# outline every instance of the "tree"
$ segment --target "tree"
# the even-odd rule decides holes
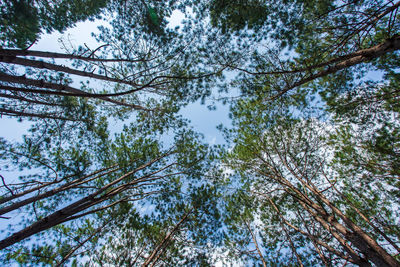
[[[181,198],[178,202],[174,201],[173,205],[166,210],[160,213],[152,214],[153,219],[147,218],[143,221],[138,221],[136,216],[127,216],[127,219],[123,226],[116,228],[114,232],[110,234],[107,244],[101,251],[92,255],[90,263],[118,265],[163,266],[180,265],[203,266],[208,266],[215,261],[212,254],[218,243],[214,238],[218,236],[218,226],[219,212],[212,205],[217,198],[215,191],[211,185],[200,187],[194,187],[192,193],[185,193],[186,197],[181,194]],[[216,229],[211,227],[216,224]],[[124,238],[117,238],[122,235]]]
[[[41,33],[45,32],[50,33],[54,31],[61,32],[73,26],[78,22],[98,18],[100,12],[106,5],[108,1],[104,0],[99,1],[87,0],[63,1],[65,0],[52,1],[6,0],[1,4],[0,23],[0,46],[5,47],[11,47],[26,48],[32,45],[38,40]]]
[[[167,266],[208,266],[217,262],[270,266],[332,266],[349,264],[363,266],[399,266],[399,230],[397,204],[399,196],[399,52],[399,1],[266,1],[262,0],[230,1],[217,0],[201,1],[105,1],[81,10],[75,10],[83,1],[58,2],[60,9],[46,2],[8,1],[1,21],[17,21],[2,26],[0,57],[0,112],[7,116],[30,119],[34,124],[21,143],[0,142],[0,159],[12,169],[18,168],[24,174],[12,183],[2,177],[0,215],[2,220],[19,211],[28,212],[0,243],[3,248],[2,261],[36,265],[93,264]],[[210,99],[216,89],[229,94],[238,88],[241,96],[230,96],[232,128],[223,130],[231,146],[217,158],[216,149],[210,149],[179,115],[180,108],[194,101]],[[63,30],[81,20],[100,16],[107,22],[95,36],[99,47],[64,45],[64,52],[36,51],[26,47],[44,31]],[[125,119],[136,109],[132,123],[113,137],[109,136],[108,117]],[[24,22],[15,18],[17,4],[33,9],[20,9],[30,17],[32,28],[20,28]],[[177,9],[185,14],[181,27],[170,28],[167,21]],[[370,76],[371,71],[378,71],[378,78]]]
[[[224,6],[221,1],[211,1],[210,12],[215,28],[229,29],[228,34],[235,33],[251,44],[250,48],[236,49],[244,56],[234,64],[228,65],[232,69],[241,71],[245,79],[252,83],[261,85],[250,92],[242,92],[251,97],[256,89],[262,94],[264,101],[270,101],[287,94],[294,98],[319,93],[325,101],[336,96],[345,90],[357,90],[354,81],[363,77],[369,69],[374,68],[387,72],[378,62],[379,58],[397,57],[397,53],[391,53],[399,50],[398,22],[398,14],[399,2],[381,1],[352,1],[344,2],[320,1],[316,4],[312,1],[245,1],[240,3],[249,4],[250,10],[255,5],[260,7],[259,12],[249,12],[245,15],[241,14],[245,9],[234,3]],[[230,10],[231,5],[235,11]]]
[[[223,13],[215,20],[214,27],[225,27],[225,34],[237,33],[241,37],[251,41],[256,49],[242,52],[250,55],[229,67],[242,73],[232,84],[241,90],[243,100],[232,101],[231,113],[234,127],[227,135],[234,146],[232,153],[227,153],[227,167],[237,171],[238,178],[232,183],[244,186],[228,195],[243,205],[241,216],[234,209],[234,200],[226,202],[231,248],[238,259],[263,262],[264,258],[279,265],[289,265],[295,262],[299,265],[333,265],[337,262],[351,262],[359,265],[398,266],[398,226],[394,219],[397,211],[385,208],[394,203],[399,190],[397,182],[398,150],[398,120],[396,60],[398,56],[397,13],[399,3],[366,1],[341,3],[323,2],[311,7],[311,2],[302,1],[276,2],[260,1],[256,4],[265,7],[265,20],[256,20],[260,14],[247,13],[239,24],[224,7],[218,11]],[[368,81],[368,70],[382,70],[383,78],[379,81]],[[284,246],[289,253],[281,252]],[[257,233],[263,242],[258,241]]]
[[[244,199],[248,199],[243,206],[247,208],[246,216],[253,220],[261,220],[260,232],[264,239],[265,253],[275,253],[284,243],[288,245],[299,265],[305,265],[305,261],[318,258],[321,264],[329,265],[334,262],[349,262],[362,266],[370,266],[371,262],[378,266],[398,266],[399,262],[396,255],[399,251],[397,229],[395,225],[396,211],[388,207],[396,202],[397,188],[393,188],[393,183],[398,175],[389,169],[383,175],[379,169],[372,170],[365,159],[374,158],[376,166],[386,165],[387,157],[377,159],[369,148],[364,148],[358,136],[348,125],[343,128],[339,123],[319,122],[315,119],[294,118],[288,110],[277,104],[266,112],[252,102],[243,101],[236,106],[234,120],[236,128],[229,133],[235,145],[234,150],[227,156],[227,167],[237,171],[242,178]],[[236,228],[241,219],[235,219],[232,227]],[[311,257],[304,255],[311,252]],[[371,218],[381,218],[376,221]]]
[[[204,83],[211,82],[222,72],[223,68],[204,64],[205,59],[199,57],[193,52],[196,46],[195,40],[199,38],[195,31],[182,33],[177,30],[167,28],[166,18],[171,15],[177,4],[173,1],[161,7],[140,3],[109,1],[106,10],[101,13],[104,19],[110,22],[110,27],[100,26],[101,33],[96,36],[99,46],[93,49],[86,46],[76,48],[64,46],[67,52],[61,53],[23,49],[0,48],[0,60],[3,64],[0,73],[0,84],[2,104],[0,110],[3,115],[41,119],[45,118],[71,120],[78,120],[79,116],[71,117],[61,115],[72,108],[70,102],[79,101],[75,97],[87,98],[90,103],[115,104],[118,114],[133,110],[162,112],[179,109],[179,107],[209,94],[209,89],[205,90]],[[152,21],[147,20],[149,11],[153,17]],[[75,14],[72,10],[66,9],[70,12]]]
[[[28,117],[36,122],[31,129],[31,136],[25,136],[23,144],[11,144],[2,140],[2,157],[8,164],[30,172],[14,184],[7,184],[3,178],[4,196],[1,200],[3,219],[11,212],[24,210],[31,214],[18,225],[23,228],[10,233],[1,243],[4,261],[15,260],[20,263],[64,264],[76,255],[84,255],[89,247],[96,248],[96,241],[126,218],[123,214],[133,208],[130,202],[148,203],[158,193],[164,196],[157,201],[160,208],[166,205],[168,199],[180,192],[180,183],[187,184],[190,179],[198,179],[202,158],[205,148],[189,141],[197,136],[181,131],[176,140],[177,147],[162,151],[156,135],[185,123],[175,121],[172,114],[182,105],[206,95],[202,90],[204,81],[209,81],[221,71],[208,65],[202,71],[199,67],[202,59],[188,56],[193,47],[174,30],[167,29],[165,17],[172,13],[172,8],[152,7],[144,3],[110,1],[104,16],[110,16],[111,28],[103,28],[96,38],[100,43],[98,48],[94,49],[80,47],[76,49],[66,48],[65,54],[25,49],[1,48],[1,63],[2,114],[19,118]],[[108,136],[106,118],[107,114],[115,114],[115,110],[103,105],[101,101],[117,104],[117,116],[125,117],[124,111],[132,109],[146,111],[137,115],[137,121],[113,142]],[[106,82],[106,90],[98,92],[85,80],[78,88],[75,77]],[[42,238],[49,237],[48,242],[41,245],[26,243],[29,238]],[[153,118],[148,117],[148,111],[158,115]],[[7,46],[13,46],[11,40]],[[180,171],[178,165],[185,168]]]
[[[43,143],[26,140],[26,144],[12,147],[5,143],[3,160],[14,160],[14,164],[20,168],[45,169],[42,173],[36,172],[21,178],[21,182],[16,184],[3,184],[4,195],[1,200],[1,213],[6,216],[12,211],[25,210],[33,215],[21,222],[22,229],[15,231],[0,242],[2,249],[9,247],[2,256],[15,259],[22,264],[29,261],[29,257],[20,257],[25,253],[39,256],[45,249],[52,259],[47,259],[49,263],[65,261],[73,255],[82,252],[83,244],[96,245],[96,240],[109,231],[110,221],[114,226],[126,217],[125,213],[135,206],[148,205],[151,198],[162,207],[167,200],[164,196],[158,200],[154,195],[161,194],[171,197],[181,192],[181,183],[187,183],[187,179],[198,179],[202,169],[202,160],[207,152],[207,147],[200,144],[196,135],[190,131],[178,131],[173,147],[165,149],[155,140],[159,133],[139,124],[134,124],[116,137],[114,142],[110,140],[106,131],[96,127],[94,132],[87,132],[82,136],[78,137],[75,144],[69,138],[67,146],[59,146],[60,142],[58,134],[53,139]],[[52,236],[51,232],[56,232],[53,241],[38,247],[20,242],[32,236]],[[68,236],[79,236],[79,231],[83,234],[77,241]],[[47,147],[41,152],[40,147]],[[134,205],[130,204],[136,202],[142,203]],[[22,160],[25,155],[27,162]]]

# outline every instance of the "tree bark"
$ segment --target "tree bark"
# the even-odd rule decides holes
[[[40,200],[43,199],[53,196],[59,193],[75,187],[80,185],[84,183],[87,183],[95,179],[99,178],[103,176],[111,173],[117,170],[118,169],[113,169],[102,174],[91,178],[88,180],[83,180],[84,178],[77,179],[61,186],[45,192],[41,194],[22,200],[0,209],[0,215],[2,215],[19,208]],[[36,190],[42,189],[42,187],[38,187],[40,188]]]
[[[158,157],[123,175],[99,189],[95,192],[51,214],[16,233],[0,241],[0,250],[12,245],[35,234],[72,219],[74,218],[72,216],[91,207],[109,199],[133,185],[141,182],[155,174],[165,169],[165,167],[136,179],[133,181],[109,190],[112,186],[117,184],[126,178],[141,170],[150,166],[157,161],[164,157],[168,156],[171,153],[167,153]],[[85,215],[98,211],[94,210],[83,214]],[[160,179],[163,177],[158,177],[155,179]],[[76,218],[82,217],[77,215]],[[173,165],[171,164],[167,166]]]
[[[400,35],[394,35],[393,37],[386,40],[382,43],[372,47],[362,50],[358,51],[350,58],[344,57],[346,58],[335,65],[331,66],[330,65],[326,66],[326,69],[302,79],[290,85],[283,89],[273,96],[265,99],[267,101],[276,99],[280,97],[289,91],[297,87],[305,84],[316,79],[335,73],[339,71],[361,63],[367,62],[380,57],[388,53],[393,52],[400,49]]]
[[[97,94],[89,93],[73,87],[66,85],[48,82],[41,80],[30,79],[23,76],[15,76],[3,73],[0,73],[0,80],[7,82],[14,83],[22,84],[30,86],[35,86],[41,88],[46,88],[51,89],[57,91],[52,91],[42,90],[38,93],[52,94],[56,95],[73,96],[85,97],[94,98],[100,99],[111,103],[136,109],[141,110],[149,110],[139,105],[125,103],[109,98],[109,96],[115,96],[120,94]],[[32,89],[20,88],[24,90],[19,90],[19,88],[15,87],[0,85],[0,88],[7,90],[19,91],[23,91],[28,92],[35,93],[39,90]]]
[[[5,56],[30,56],[47,58],[58,59],[80,60],[84,61],[95,62],[130,62],[128,63],[140,62],[149,61],[145,59],[144,58],[138,59],[118,59],[116,58],[106,59],[91,57],[82,56],[71,54],[60,53],[54,52],[50,52],[30,50],[8,49],[0,49],[0,55]]]
[[[142,265],[144,267],[149,265],[153,267],[157,260],[161,255],[159,252],[163,250],[169,241],[175,233],[187,219],[187,218],[193,210],[194,208],[193,206],[189,211],[185,213],[185,214],[181,219],[174,227],[164,238],[158,246],[154,249],[150,255]]]
[[[132,86],[141,86],[134,83],[126,80],[109,77],[103,75],[95,74],[91,72],[83,71],[74,69],[67,67],[41,61],[34,60],[16,57],[8,56],[0,56],[0,62],[15,64],[28,67],[32,67],[42,69],[46,69],[76,75],[83,77],[87,77],[99,80],[102,80],[116,83],[125,84]]]

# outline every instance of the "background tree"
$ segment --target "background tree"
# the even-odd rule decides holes
[[[132,110],[169,112],[177,110],[182,106],[210,94],[212,83],[222,72],[223,68],[218,65],[207,64],[208,58],[198,56],[195,50],[198,46],[202,37],[194,30],[179,31],[168,27],[167,20],[174,10],[178,10],[182,3],[173,1],[161,4],[157,2],[131,2],[109,1],[101,14],[110,26],[100,26],[100,33],[95,36],[100,46],[92,49],[85,45],[76,48],[64,46],[65,53],[60,53],[22,49],[0,49],[1,70],[0,75],[1,111],[3,115],[33,118],[52,118],[76,121],[80,116],[70,117],[61,115],[74,107],[70,103],[76,97],[88,98],[90,103],[97,106],[101,103],[115,105],[114,109],[106,108],[118,116]],[[74,11],[67,9],[69,13]]]
[[[4,195],[1,200],[2,204],[1,212],[5,220],[10,212],[23,209],[30,214],[19,226],[15,225],[18,230],[11,230],[9,236],[1,241],[1,246],[8,249],[4,250],[3,259],[14,259],[24,264],[31,261],[46,251],[49,258],[44,259],[48,263],[61,262],[65,257],[88,252],[83,249],[88,246],[94,246],[97,239],[109,231],[110,223],[114,227],[129,214],[128,209],[150,206],[151,195],[162,194],[161,198],[153,198],[153,203],[161,208],[176,194],[182,194],[182,186],[200,178],[200,174],[207,165],[201,161],[207,154],[207,146],[201,144],[193,132],[185,130],[176,131],[177,135],[173,147],[169,149],[165,148],[157,140],[161,133],[143,124],[133,124],[115,137],[115,141],[110,140],[105,126],[101,132],[99,125],[91,132],[86,131],[73,142],[66,133],[57,134],[51,139],[49,135],[42,143],[27,137],[24,145],[10,147],[5,143],[3,160],[8,160],[10,165],[25,169],[32,169],[26,177],[21,177],[21,182],[14,184],[3,184]],[[47,243],[39,246],[20,241],[31,236],[37,238],[50,237]],[[81,232],[83,236],[76,240],[71,238],[78,236]],[[171,216],[166,210],[163,216]],[[47,130],[57,132],[57,128]],[[140,213],[134,213],[138,216],[145,216]],[[137,201],[137,205],[128,204]]]
[[[227,35],[239,35],[241,39],[245,39],[250,45],[242,49],[238,46],[237,51],[242,54],[242,60],[238,60],[236,64],[230,64],[229,67],[242,72],[244,79],[251,83],[257,84],[252,92],[241,92],[245,95],[252,96],[254,90],[259,90],[263,97],[264,101],[271,101],[285,94],[297,97],[319,93],[324,100],[328,101],[344,91],[357,90],[358,79],[365,76],[370,70],[380,70],[391,76],[389,71],[379,63],[379,57],[386,61],[390,58],[397,58],[397,53],[391,53],[399,49],[398,24],[398,15],[399,2],[383,1],[346,1],[342,2],[322,1],[285,1],[281,2],[261,1],[247,1],[223,5],[223,1],[211,1],[209,13],[214,27],[219,28]],[[257,12],[248,12],[241,5],[247,5],[249,10],[257,10]],[[239,90],[243,81],[236,83]],[[394,61],[390,61],[393,68]]]
[[[292,259],[286,262],[296,262],[300,265],[317,264],[330,264],[334,262],[350,262],[362,266],[377,265],[394,266],[398,265],[397,227],[395,221],[397,211],[388,207],[394,204],[398,189],[392,186],[398,175],[389,170],[383,177],[380,170],[371,170],[365,160],[372,156],[378,165],[387,163],[386,157],[375,158],[373,150],[364,149],[359,136],[353,131],[351,126],[318,121],[314,119],[297,119],[290,115],[290,110],[277,104],[265,112],[253,102],[241,101],[233,111],[235,127],[230,133],[230,140],[234,141],[235,148],[228,156],[227,167],[237,171],[240,179],[238,183],[244,185],[242,193],[238,192],[238,196],[243,195],[242,199],[248,199],[244,206],[250,220],[261,223],[258,229],[265,241],[265,257],[278,257],[281,246],[286,246],[288,251],[292,251]],[[234,236],[244,237],[243,233],[238,231],[241,219],[230,220],[233,224],[232,228]],[[381,215],[384,210],[384,223],[380,224],[372,219]],[[358,145],[350,144],[351,140],[357,140]],[[358,159],[357,155],[363,155],[364,161]],[[244,218],[243,214],[232,218]],[[392,225],[387,229],[382,225]]]
[[[172,206],[165,210],[158,209],[159,212],[152,213],[153,219],[149,218],[143,223],[136,221],[135,216],[128,216],[126,222],[122,228],[117,228],[115,233],[110,233],[110,237],[104,249],[93,255],[90,262],[101,264],[121,265],[162,266],[176,265],[207,266],[215,262],[215,252],[213,251],[218,245],[218,240],[221,234],[219,228],[219,211],[213,207],[217,198],[216,189],[209,185],[207,186],[193,187],[193,191],[179,197],[182,199],[174,201]],[[123,234],[123,239],[117,238]],[[190,203],[189,207],[186,203]]]
[[[72,27],[78,22],[84,21],[88,19],[92,20],[101,16],[99,14],[106,5],[108,1],[104,0],[99,1],[87,0],[66,1],[62,0],[54,1],[4,0],[1,5],[0,22],[0,46],[12,48],[10,47],[26,48],[30,46],[39,39],[40,34],[45,33],[50,33],[54,31],[61,32]]]

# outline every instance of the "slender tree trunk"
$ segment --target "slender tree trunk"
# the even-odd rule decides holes
[[[267,101],[276,99],[283,95],[289,91],[297,87],[305,84],[316,79],[335,73],[339,71],[361,63],[367,62],[380,57],[386,54],[400,49],[400,35],[394,35],[393,37],[378,45],[356,52],[354,57],[346,59],[332,66],[327,66],[326,69],[302,79],[292,84],[281,90],[273,96],[265,99]]]
[[[14,244],[35,234],[50,228],[59,224],[63,221],[70,216],[79,212],[89,207],[94,204],[98,204],[98,199],[96,199],[91,196],[89,196],[74,203],[64,208],[59,210],[48,216],[38,221],[18,232],[0,241],[0,250],[10,246]]]
[[[246,221],[244,222],[251,235],[253,242],[255,245],[257,252],[259,255],[260,259],[262,262],[264,267],[268,267],[267,266],[266,262],[258,245],[258,243],[256,237],[251,229],[249,224]]]
[[[349,239],[362,251],[365,256],[370,256],[372,261],[378,266],[387,266],[400,267],[400,263],[395,259],[372,238],[350,219],[345,215],[332,203],[321,193],[320,193],[312,183],[311,185],[302,180],[300,181],[305,184],[313,194],[331,209],[333,213],[340,217],[347,226],[352,230],[351,233],[346,230]],[[333,218],[332,221],[333,224],[338,224],[337,220]]]
[[[131,62],[129,63],[149,61],[143,58],[133,59],[119,59],[113,58],[109,59],[105,59],[93,57],[79,56],[79,55],[59,53],[53,52],[40,51],[30,50],[8,49],[0,49],[0,56],[29,56],[47,58],[58,59],[79,60],[91,62]]]
[[[125,84],[132,86],[141,86],[134,83],[123,79],[119,79],[97,74],[90,72],[78,70],[67,67],[41,61],[34,60],[16,57],[8,56],[0,56],[0,62],[15,64],[27,67],[32,67],[41,69],[45,69],[55,71],[76,75],[83,77],[93,78],[94,79],[107,81],[116,83]]]
[[[319,237],[317,237],[309,233],[305,232],[299,228],[293,225],[286,220],[281,213],[279,209],[272,200],[272,199],[267,196],[264,196],[268,199],[272,206],[278,214],[282,221],[291,228],[307,237],[313,242],[315,247],[319,252],[318,246],[317,248],[315,244],[319,244],[330,252],[334,254],[347,261],[349,261],[353,263],[357,264],[359,263],[352,258],[350,258],[339,251],[338,251],[319,239]],[[324,257],[323,257],[322,253],[318,252],[321,258],[325,263]],[[341,243],[346,241],[342,240],[342,241],[343,242],[339,241]],[[355,251],[351,252],[355,254]]]
[[[321,193],[311,181],[306,181],[291,168],[286,160],[279,156],[281,161],[303,186],[309,190],[314,196],[331,209],[333,213],[342,219],[349,229],[348,229],[337,221],[333,216],[328,214],[324,211],[322,211],[322,207],[318,208],[319,205],[316,203],[312,205],[315,206],[315,210],[319,213],[319,216],[327,218],[328,223],[332,225],[350,241],[367,257],[378,266],[392,266],[396,267],[400,266],[399,262],[389,254],[372,238],[350,219],[346,216]],[[400,48],[400,37],[398,42]]]
[[[317,213],[312,210],[306,205],[304,203],[300,203],[313,217],[317,221],[330,233],[337,239],[344,249],[351,257],[357,265],[364,267],[370,267],[371,265],[367,259],[361,258],[358,254],[347,242],[348,241],[352,242],[355,247],[359,248],[359,243],[353,243],[354,240],[349,239],[349,233],[346,228],[338,223],[333,223],[333,216],[325,215],[321,215]],[[344,238],[340,235],[341,233],[344,237]]]
[[[100,175],[98,175],[87,180],[81,179],[77,179],[61,186],[48,191],[38,195],[22,200],[0,209],[0,215],[2,215],[19,208],[40,200],[43,199],[53,196],[59,193],[70,189],[78,186],[84,183],[87,183],[95,179],[97,179],[103,176],[111,173],[117,170],[118,169],[113,169],[111,170],[106,172]]]
[[[109,98],[109,96],[115,96],[122,95],[130,93],[137,91],[136,89],[127,91],[129,92],[110,94],[98,94],[88,93],[79,89],[66,85],[48,82],[42,80],[38,80],[27,78],[24,76],[15,76],[3,73],[0,73],[0,80],[7,82],[14,83],[22,84],[30,86],[35,86],[41,88],[46,88],[50,89],[55,90],[48,93],[49,94],[85,97],[94,98],[100,99],[114,104],[133,108],[141,110],[148,110],[145,108],[137,105],[131,104],[126,103]],[[38,90],[32,89],[25,89],[33,93]],[[0,85],[0,87],[7,90],[7,86]],[[18,91],[16,87],[9,87],[9,89],[13,89],[16,91]],[[138,90],[142,90],[144,88],[138,88]],[[67,94],[64,92],[68,92]]]
[[[70,118],[54,115],[56,114],[46,114],[32,113],[23,111],[19,111],[1,108],[0,109],[0,114],[3,115],[13,116],[24,117],[36,118],[47,119],[53,119],[67,121],[77,121],[77,119]]]
[[[51,185],[60,183],[61,182],[65,179],[75,176],[76,175],[73,175],[65,177],[62,179],[56,180],[51,182],[45,183],[41,185],[24,191],[19,193],[12,194],[11,196],[0,199],[0,204],[2,204],[15,199],[23,196],[33,192],[38,191]],[[118,166],[117,164],[98,170],[90,174],[72,181],[71,183],[78,180],[82,180],[90,177],[91,176],[96,175],[102,171],[106,171],[112,168],[114,168]]]
[[[363,219],[378,233],[387,241],[391,244],[393,248],[395,248],[400,254],[400,249],[398,245],[383,232],[370,221],[364,213],[355,206],[354,205],[347,197],[338,190],[334,184],[333,185],[329,179],[326,179],[331,185],[334,190],[345,200],[347,201],[352,208],[353,209],[354,209],[359,216]]]
[[[142,265],[143,267],[148,266],[154,266],[158,259],[161,255],[163,253],[159,253],[165,248],[167,244],[175,233],[187,219],[191,212],[193,211],[194,207],[192,207],[189,211],[185,213],[185,214],[181,219],[174,227],[164,238],[155,249],[154,249],[150,255]]]
[[[84,216],[97,211],[98,209],[93,210],[80,215],[78,213],[107,200],[122,192],[132,186],[141,182],[148,181],[148,178],[157,173],[172,165],[172,164],[136,179],[133,181],[114,188],[112,187],[125,179],[143,169],[147,168],[160,159],[169,155],[169,153],[167,153],[142,165],[139,167],[125,174],[104,186],[95,192],[51,214],[16,233],[0,241],[0,249],[3,249],[14,244],[35,234],[50,228],[61,223]],[[161,177],[157,177],[153,179],[161,179]],[[115,203],[121,202],[119,200]]]

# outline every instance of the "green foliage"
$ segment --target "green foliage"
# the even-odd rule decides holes
[[[210,6],[211,14],[211,23],[213,26],[217,26],[221,28],[223,33],[229,30],[239,30],[246,27],[246,26],[250,29],[261,26],[268,16],[267,10],[267,6],[260,1],[256,0],[244,1],[240,0],[238,1],[234,1],[216,0],[211,2]]]
[[[90,266],[94,265],[135,266],[150,260],[155,266],[211,266],[228,263],[250,266],[329,266],[372,263],[379,266],[383,252],[397,261],[400,234],[398,200],[400,196],[399,52],[386,52],[398,46],[399,20],[398,3],[387,1],[320,1],[298,0],[266,1],[262,0],[158,1],[47,1],[7,0],[0,5],[0,45],[4,48],[26,48],[44,33],[61,32],[81,21],[103,18],[108,23],[99,27],[100,32],[94,36],[100,45],[95,51],[84,45],[66,52],[72,72],[51,56],[40,59],[25,54],[14,56],[1,50],[1,107],[3,115],[29,119],[31,126],[21,143],[0,139],[0,159],[3,170],[17,172],[15,181],[4,180],[1,187],[0,210],[7,216],[21,215],[5,231],[7,237],[21,229],[38,229],[3,250],[0,259],[6,264],[45,266],[54,265]],[[229,103],[231,124],[219,126],[226,139],[227,146],[209,146],[178,111],[199,99],[202,103],[218,97],[217,93],[227,94],[222,103]],[[168,24],[175,11],[181,11],[186,18],[178,28],[171,29]],[[86,78],[77,88],[74,75]],[[365,241],[365,235],[374,241],[382,250]],[[65,95],[64,92],[81,92],[81,96]],[[15,63],[30,59],[33,65]],[[110,126],[112,120],[117,120],[117,130]],[[9,82],[9,75],[14,75],[17,80]],[[35,94],[37,88],[48,91]],[[109,94],[107,98],[93,93]],[[378,50],[390,42],[392,46]]]
[[[307,186],[315,187],[354,222],[381,244],[386,243],[385,239],[398,240],[398,225],[395,219],[398,213],[396,206],[399,191],[398,182],[398,115],[397,108],[391,98],[378,97],[392,87],[370,83],[368,87],[361,88],[357,93],[339,94],[329,104],[326,113],[330,112],[331,119],[323,121],[313,115],[311,103],[301,106],[287,98],[276,100],[268,105],[256,100],[238,100],[232,107],[233,129],[225,129],[224,133],[233,146],[229,153],[225,154],[226,167],[235,172],[230,179],[237,189],[231,192],[226,202],[225,222],[229,230],[226,245],[233,260],[247,262],[260,262],[260,256],[255,252],[250,253],[255,245],[249,231],[248,224],[252,227],[258,238],[258,246],[262,249],[263,258],[272,264],[285,265],[296,264],[297,260],[289,243],[293,244],[304,265],[315,266],[323,263],[307,233],[315,235],[319,240],[334,248],[339,244],[330,237],[324,240],[329,234],[301,204],[300,192],[317,201],[323,209],[328,209]],[[320,247],[328,262],[340,262],[341,259]],[[372,224],[367,218],[375,218]],[[291,228],[285,221],[296,228]],[[278,257],[281,261],[275,262]]]
[[[45,1],[11,0],[4,0],[0,7],[0,36],[1,46],[6,47],[12,47],[25,48],[37,41],[42,33],[50,33],[54,31],[61,32],[73,26],[78,22],[90,19],[94,19],[107,4],[107,0],[95,1],[91,0],[57,1],[53,2]]]

